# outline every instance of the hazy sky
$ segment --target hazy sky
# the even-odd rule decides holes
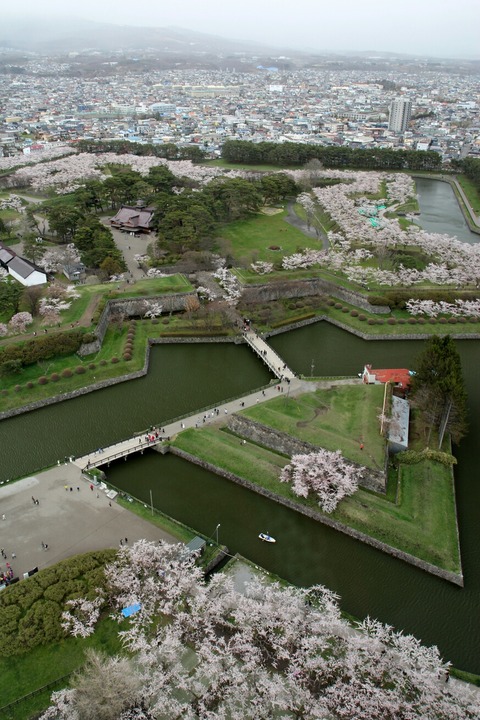
[[[18,12],[47,16],[68,14],[99,21],[148,26],[177,26],[232,38],[259,41],[270,44],[318,50],[374,50],[449,57],[480,57],[480,0],[188,0],[22,0]]]

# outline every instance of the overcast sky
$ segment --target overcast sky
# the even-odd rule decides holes
[[[21,13],[41,14],[48,17],[55,14],[74,15],[88,19],[118,24],[162,27],[176,26],[236,39],[260,41],[270,45],[319,50],[354,50],[387,51],[446,57],[480,57],[480,0],[232,0],[22,0],[18,7]]]

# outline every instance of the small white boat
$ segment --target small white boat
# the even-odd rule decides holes
[[[274,538],[267,533],[260,533],[258,537],[259,537],[259,539],[265,542],[274,543],[276,542],[275,538]]]

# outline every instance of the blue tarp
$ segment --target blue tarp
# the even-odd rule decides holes
[[[141,607],[140,603],[137,603],[122,609],[122,613],[124,617],[128,617],[134,614],[139,611]]]

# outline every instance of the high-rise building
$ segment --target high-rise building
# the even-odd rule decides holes
[[[406,129],[411,116],[411,111],[412,105],[411,100],[404,98],[398,98],[391,102],[389,109],[389,130],[398,133],[404,133]]]

